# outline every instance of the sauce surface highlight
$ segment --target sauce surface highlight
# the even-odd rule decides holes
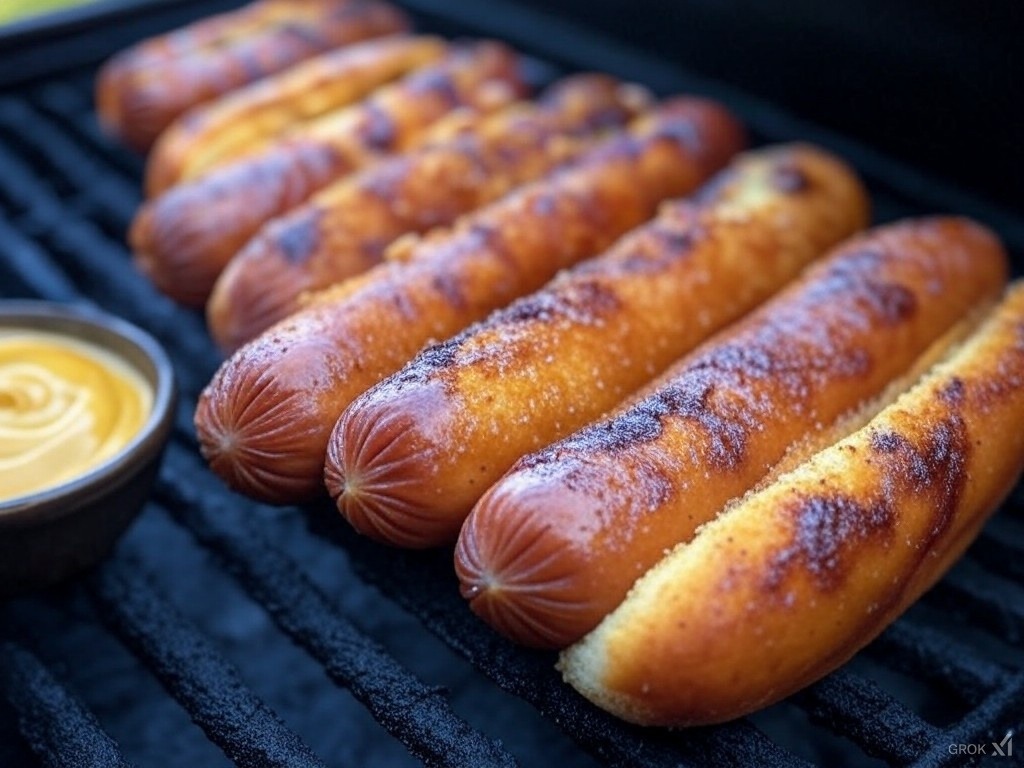
[[[121,358],[96,346],[58,334],[0,328],[0,502],[62,484],[84,474],[115,455],[134,438],[148,418],[152,408],[153,391],[140,374]]]

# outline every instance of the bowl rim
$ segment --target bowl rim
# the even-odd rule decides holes
[[[30,299],[0,300],[0,328],[53,333],[94,345],[117,357],[148,379],[148,375],[122,353],[100,339],[84,338],[73,333],[37,325],[37,321],[55,321],[81,327],[89,327],[125,340],[151,362],[155,374],[152,406],[148,418],[126,445],[99,465],[62,483],[27,494],[0,501],[0,527],[30,525],[65,516],[113,491],[127,481],[160,452],[170,433],[177,394],[173,365],[165,351],[151,334],[130,322],[90,304],[70,304]]]

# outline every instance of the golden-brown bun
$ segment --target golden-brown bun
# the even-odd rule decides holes
[[[646,574],[596,630],[563,654],[561,667],[567,680],[598,705],[629,721],[650,725],[692,725],[730,720],[780,699],[830,672],[871,640],[937,580],[966,547],[1021,474],[1024,455],[1024,283],[1017,283],[976,334],[937,368],[864,427],[720,515]]]

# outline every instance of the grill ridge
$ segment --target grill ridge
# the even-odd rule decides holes
[[[271,615],[283,631],[321,663],[335,682],[349,689],[387,730],[397,737],[418,757],[430,766],[515,766],[515,759],[500,746],[480,734],[452,712],[443,693],[420,682],[339,614],[328,597],[303,574],[297,564],[277,549],[241,514],[222,503],[208,501],[219,495],[214,480],[194,457],[172,446],[157,493],[166,510],[204,545],[215,553]]]
[[[124,559],[117,559],[105,565],[91,582],[90,589],[101,615],[114,631],[156,675],[164,686],[188,711],[197,725],[239,766],[257,768],[323,768],[325,764],[243,683],[239,674],[149,580],[140,564]]]
[[[975,704],[986,694],[1006,682],[1010,672],[1003,667],[979,656],[970,648],[952,638],[943,636],[928,627],[910,623],[909,619],[895,624],[883,633],[866,651],[871,655],[877,657],[915,678],[945,686],[948,690],[975,694]]]
[[[871,682],[842,668],[794,697],[795,701],[807,710],[812,720],[822,723],[835,732],[853,740],[861,746],[867,754],[886,758],[901,765],[907,764],[937,741],[939,730],[925,722]]]
[[[19,645],[5,641],[0,647],[0,685],[18,716],[20,732],[47,767],[76,768],[92,768],[97,765],[112,768],[130,768],[114,741],[103,730],[95,718],[52,674],[36,656]]]
[[[571,724],[570,735],[585,748],[612,764],[650,767],[711,764],[718,766],[745,766],[756,765],[797,766],[807,764],[784,751],[748,722],[740,721],[713,728],[690,729],[681,735],[629,725],[594,707],[562,682],[554,667],[555,654],[519,648],[492,632],[470,613],[459,595],[448,552],[394,551],[358,536],[325,504],[319,513],[306,517],[313,531],[346,550],[357,573],[419,618],[431,631],[464,656],[501,687],[533,704],[543,714],[558,723]]]

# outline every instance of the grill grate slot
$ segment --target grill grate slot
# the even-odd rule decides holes
[[[1024,524],[1011,518],[1008,514],[1002,514],[993,519],[982,533],[972,551],[978,563],[991,572],[999,575],[1018,583],[1024,582]]]
[[[104,732],[95,718],[53,676],[36,656],[20,646],[7,642],[0,645],[0,684],[16,714],[22,736],[47,768],[93,768],[98,765],[113,768],[127,768],[131,765],[124,759],[115,742]]]
[[[925,597],[928,601],[951,607],[964,616],[973,626],[985,628],[1010,645],[1017,645],[1024,641],[1024,589],[1010,581],[990,574],[965,559]]]
[[[144,165],[141,157],[112,139],[101,129],[93,108],[92,83],[87,81],[91,73],[85,72],[85,77],[73,77],[66,80],[51,81],[31,93],[29,97],[35,108],[53,121],[56,127],[75,140],[101,164],[112,169],[131,195],[137,198],[140,194],[135,180],[141,175]]]
[[[78,207],[105,227],[106,232],[111,238],[122,239],[138,205],[139,194],[135,186],[114,172],[110,165],[96,162],[94,154],[82,150],[69,138],[67,133],[26,102],[9,100],[6,104],[0,105],[0,130],[17,149],[33,158],[41,172],[51,178],[64,178],[67,197],[74,193],[79,199]]]
[[[882,757],[901,765],[910,763],[936,741],[938,730],[925,722],[870,681],[841,669],[794,697],[796,703],[807,710],[812,720],[823,724],[831,730],[850,739],[860,746],[868,755]]]
[[[873,657],[912,677],[942,687],[946,692],[964,696],[969,704],[978,704],[983,697],[1006,681],[1008,674],[1006,669],[978,656],[974,650],[927,627],[913,624],[909,618],[893,625],[870,646],[867,652]]]
[[[201,544],[210,547],[291,638],[319,661],[335,682],[351,691],[381,724],[429,766],[511,766],[516,762],[505,750],[470,727],[452,712],[442,691],[427,686],[398,665],[396,661],[339,614],[331,602],[288,556],[277,550],[239,511],[230,509],[216,497],[223,496],[197,459],[174,447],[167,457],[159,494],[171,516],[190,530]]]
[[[49,255],[32,240],[26,238],[0,215],[0,273],[7,294],[15,296],[46,296],[55,301],[70,302],[80,298],[80,293],[71,281]],[[0,177],[4,175],[3,158],[0,154]]]
[[[342,524],[336,513],[326,508],[308,518],[315,531],[345,548],[360,575],[419,618],[428,628],[507,691],[533,704],[541,713],[563,726],[584,748],[613,765],[636,766],[666,766],[711,764],[736,767],[754,765],[796,766],[805,764],[779,747],[748,722],[743,721],[706,729],[692,729],[681,734],[635,727],[619,721],[591,705],[564,684],[554,668],[555,655],[518,648],[494,634],[468,611],[459,595],[450,566],[450,552],[395,552],[361,538]]]
[[[930,768],[934,766],[949,766],[967,763],[963,758],[957,758],[950,753],[949,746],[956,744],[987,744],[992,741],[1001,741],[1007,732],[995,726],[998,722],[1013,722],[1008,731],[1021,732],[1020,707],[1024,697],[1024,674],[1019,674],[1007,681],[1006,685],[995,692],[955,726],[946,730],[934,744],[912,764],[916,768]]]
[[[168,691],[181,703],[204,732],[239,766],[258,768],[323,768],[323,764],[298,737],[283,724],[276,714],[245,686],[238,673],[145,577],[140,564],[117,560],[103,567],[92,583],[92,592],[101,615],[117,634],[156,675]]]

